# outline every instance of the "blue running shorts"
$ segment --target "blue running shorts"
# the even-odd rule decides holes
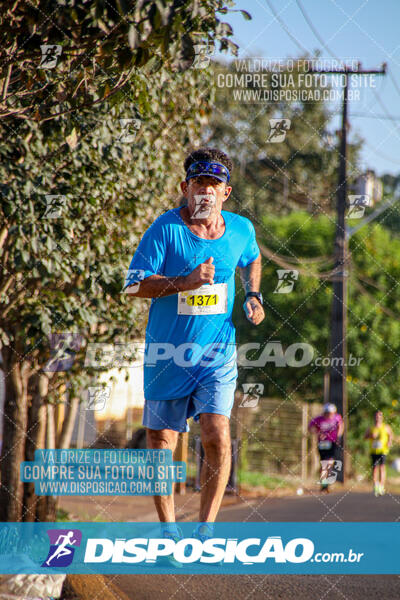
[[[177,399],[145,400],[143,416],[143,425],[148,428],[156,430],[169,429],[181,432],[189,431],[187,420],[192,417],[198,422],[201,413],[210,413],[226,415],[229,419],[234,400],[234,395],[236,387],[237,374],[236,355],[232,361],[214,370],[209,370],[204,378],[200,378],[191,394]]]

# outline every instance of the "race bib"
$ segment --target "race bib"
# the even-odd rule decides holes
[[[372,448],[375,449],[381,449],[383,446],[382,442],[379,440],[373,440],[372,443]]]
[[[328,440],[322,440],[318,442],[318,448],[322,450],[327,450],[332,448],[332,441]]]
[[[219,283],[211,285],[206,284],[195,290],[191,290],[183,292],[179,292],[178,297],[178,314],[191,315],[206,315],[223,314],[227,312],[227,283]]]

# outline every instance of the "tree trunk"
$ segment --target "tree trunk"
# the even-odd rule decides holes
[[[28,415],[27,436],[25,450],[25,460],[34,461],[34,453],[36,449],[43,448],[49,449],[60,448],[65,449],[69,447],[79,404],[79,398],[73,398],[70,402],[66,400],[66,413],[58,441],[55,420],[55,406],[46,402],[49,388],[49,379],[47,374],[39,373],[32,376],[29,380],[29,391],[31,399]],[[55,521],[58,498],[50,496],[36,496],[34,483],[24,483],[24,502],[23,521]]]
[[[0,499],[0,521],[20,521],[22,516],[23,502],[23,486],[20,480],[20,465],[25,457],[25,446],[27,422],[27,395],[28,375],[30,366],[28,362],[21,361],[19,356],[14,349],[7,346],[2,349],[5,386],[5,394],[3,424],[3,439],[0,468],[1,476]]]
[[[75,397],[66,401],[66,413],[63,422],[58,442],[57,447],[61,449],[65,449],[69,448],[78,410],[79,404],[79,397]]]
[[[56,521],[56,514],[58,498],[55,496],[43,496],[39,498],[37,505],[37,519],[40,521]],[[45,405],[46,413],[46,449],[55,449],[56,446],[55,441],[55,416],[54,405],[48,403]]]
[[[45,447],[46,415],[46,407],[44,403],[44,399],[47,395],[48,391],[48,378],[46,374],[40,373],[35,373],[29,380],[29,389],[31,396],[31,402],[28,411],[28,418],[27,435],[25,447],[25,461],[34,461],[34,454],[36,449]],[[38,497],[35,493],[35,484],[27,481],[24,485],[24,500],[23,521],[35,521],[37,508]]]

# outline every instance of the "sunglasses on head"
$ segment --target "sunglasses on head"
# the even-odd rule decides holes
[[[229,170],[222,164],[217,162],[199,161],[198,162],[192,163],[188,169],[186,175],[186,180],[203,175],[212,176],[223,182],[229,182],[230,177]]]

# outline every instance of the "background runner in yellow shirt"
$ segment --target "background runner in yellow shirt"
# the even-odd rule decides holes
[[[391,427],[383,422],[383,414],[381,411],[377,411],[374,416],[375,424],[365,432],[365,439],[369,439],[370,445],[370,452],[372,461],[373,479],[373,489],[375,496],[383,495],[385,492],[386,468],[385,464],[386,458],[393,441],[393,433]]]

